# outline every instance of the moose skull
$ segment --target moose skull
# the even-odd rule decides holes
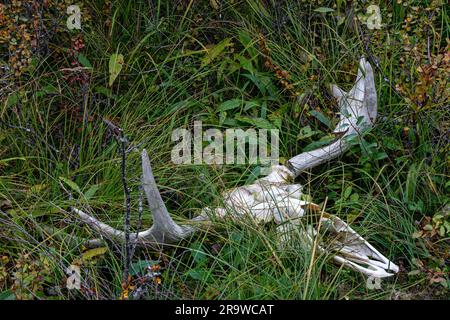
[[[352,89],[347,93],[335,85],[331,86],[332,95],[339,100],[340,112],[340,120],[334,131],[338,138],[332,143],[324,147],[311,151],[302,153],[292,158],[284,165],[272,166],[270,175],[256,181],[252,184],[229,190],[223,194],[223,207],[214,209],[204,208],[199,216],[182,225],[176,224],[171,217],[158,190],[146,150],[142,151],[143,187],[153,218],[152,228],[139,232],[130,234],[130,241],[143,245],[156,246],[176,242],[186,238],[199,229],[200,224],[211,221],[211,215],[221,219],[248,216],[258,223],[273,221],[277,224],[280,244],[289,242],[292,233],[297,229],[302,217],[309,211],[320,211],[317,205],[301,200],[302,185],[290,183],[302,172],[337,157],[348,149],[350,145],[348,141],[352,136],[361,135],[374,124],[377,112],[377,98],[373,72],[371,65],[363,57],[360,61],[356,82]],[[337,217],[322,211],[317,225],[325,225],[326,235],[332,242],[325,247],[315,241],[322,231],[309,226],[302,236],[310,246],[316,245],[318,251],[332,253],[334,261],[370,276],[379,278],[391,276],[399,271],[398,267],[384,256],[365,240],[347,224]],[[82,220],[104,236],[122,240],[126,237],[123,231],[117,230],[76,208],[71,208]]]

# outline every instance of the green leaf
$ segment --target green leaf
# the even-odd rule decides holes
[[[255,100],[250,100],[252,101],[246,101],[244,104],[244,111],[247,111],[255,107],[259,107],[260,106],[260,102]]]
[[[220,104],[218,108],[219,111],[224,111],[234,109],[240,107],[242,104],[242,100],[240,99],[230,99],[232,100],[228,100]]]
[[[423,213],[424,211],[424,205],[422,200],[417,200],[419,201],[415,202],[412,201],[408,203],[408,209],[412,211],[416,211],[420,213]]]
[[[79,53],[78,56],[78,60],[81,65],[87,68],[92,68],[92,66],[90,62],[87,58],[86,56],[81,53]]]
[[[337,19],[338,19],[337,22],[337,26],[339,26],[343,24],[346,20],[346,17],[344,16],[338,16]]]
[[[444,226],[440,226],[439,231],[439,235],[442,237],[444,237],[446,233],[445,227]]]
[[[332,124],[330,120],[321,112],[316,110],[311,110],[309,113],[329,128],[332,129]]]
[[[0,292],[0,300],[16,300],[15,295],[11,290],[5,290],[7,291]]]
[[[411,202],[415,200],[416,189],[418,176],[419,176],[419,172],[420,166],[418,169],[415,163],[412,163],[408,171],[407,177],[405,185],[404,198],[405,202],[407,203]]]
[[[203,281],[207,281],[209,277],[209,273],[206,270],[202,269],[192,269],[187,272],[187,273],[190,277],[196,280]]]
[[[233,242],[233,244],[239,244],[242,240],[243,236],[242,233],[238,232],[232,232],[230,236],[230,238]]]
[[[241,122],[243,122],[249,124],[258,128],[265,129],[273,129],[274,127],[274,125],[267,120],[262,118],[255,118],[244,116],[235,116],[235,119]]]
[[[204,250],[202,244],[197,242],[194,242],[194,243],[190,245],[191,253],[191,255],[193,259],[197,264],[197,265],[201,265],[205,264],[208,260],[207,255]]]
[[[313,10],[316,12],[321,13],[325,13],[334,12],[335,10],[331,8],[325,7],[320,7],[316,9]]]
[[[253,82],[253,84],[255,84],[264,96],[270,87],[271,81],[270,83],[270,78],[259,74],[258,75],[254,74],[243,74],[242,76],[247,78]],[[270,90],[269,93],[271,93]]]
[[[12,93],[12,94],[8,96],[7,103],[6,102],[7,107],[10,107],[16,105],[19,101],[19,97],[18,93]]]
[[[44,93],[49,94],[55,94],[59,93],[58,88],[57,88],[53,85],[51,84],[49,84],[45,86],[42,89],[43,92],[44,90]]]
[[[59,179],[66,184],[74,191],[78,193],[81,193],[79,186],[74,182],[66,178],[61,176]]]
[[[209,64],[215,59],[223,52],[225,48],[231,45],[231,40],[230,38],[226,38],[211,48],[207,49],[207,53],[205,57],[203,58],[201,63],[201,67],[205,67]]]
[[[219,125],[223,125],[223,124],[227,117],[227,112],[225,111],[223,111],[219,113]]]
[[[256,180],[258,179],[261,173],[261,166],[256,166],[251,172],[247,179],[246,180],[245,185],[247,185],[251,184]]]
[[[415,276],[420,274],[423,272],[420,270],[412,270],[414,271],[410,271],[408,274],[408,276]]]
[[[376,160],[381,160],[386,158],[389,156],[384,152],[375,152],[377,153],[373,154],[373,159]]]
[[[254,47],[252,39],[250,35],[244,31],[240,30],[241,31],[238,31],[239,40],[241,43],[245,48],[244,50],[245,50],[249,53],[251,58],[253,58],[257,56],[258,54],[257,50]]]
[[[423,236],[423,232],[421,231],[417,231],[413,233],[412,236],[413,239],[417,239]]]
[[[333,140],[334,142],[335,137],[331,136],[326,136],[317,141],[315,141],[307,145],[303,150],[303,152],[311,151],[323,146],[326,145],[330,144]]]
[[[352,186],[348,186],[345,190],[343,196],[344,199],[346,199],[351,195],[352,191]]]
[[[215,10],[219,10],[220,8],[220,6],[217,0],[210,0],[210,4],[213,9]]]
[[[141,275],[145,274],[148,268],[159,263],[159,261],[149,260],[138,260],[138,261],[131,264],[130,271],[130,275],[133,276],[137,275]]]
[[[60,213],[60,209],[56,207],[45,206],[41,208],[34,208],[28,213],[32,214],[30,215],[36,218],[37,217],[53,215]]]
[[[237,127],[239,125],[238,121],[237,121],[234,119],[228,118],[224,120],[223,123],[224,126],[233,127]]]
[[[402,148],[402,144],[396,139],[392,137],[388,136],[385,136],[381,137],[382,141],[382,145],[389,150],[395,151],[403,149]]]
[[[92,185],[84,194],[85,198],[88,200],[92,198],[95,194],[99,188],[100,185],[98,184],[94,185]]]
[[[248,71],[252,74],[254,74],[254,69],[252,63],[252,61],[242,56],[239,56],[239,61],[240,65],[243,69]]]
[[[360,135],[359,135],[356,133],[352,133],[343,137],[343,141],[344,141],[350,145],[351,146],[352,146],[360,144]]]
[[[359,197],[359,194],[355,193],[353,193],[352,195],[351,193],[350,200],[351,201],[358,201]]]
[[[50,84],[43,87],[42,90],[35,91],[35,94],[36,98],[40,98],[43,97],[47,94],[55,94],[59,93],[58,89],[56,87],[51,84]]]
[[[283,118],[281,114],[278,112],[272,112],[268,117],[268,118],[271,122],[276,128],[281,129],[282,119]]]
[[[98,93],[102,94],[107,97],[109,98],[113,98],[114,96],[111,91],[111,90],[103,86],[97,86],[96,88],[95,86],[95,91]]]
[[[110,73],[109,82],[109,83],[110,88],[120,73],[122,69],[124,62],[124,58],[122,54],[119,54],[115,53],[111,55],[109,62],[109,75]]]
[[[317,131],[313,131],[310,126],[306,126],[306,127],[301,128],[299,133],[297,137],[298,140],[303,140],[307,138],[311,137],[318,133]]]
[[[363,138],[361,138],[360,141],[360,145],[362,154],[365,156],[370,157],[372,158],[377,151],[377,143],[375,142],[369,142]]]
[[[107,247],[98,247],[100,248],[96,248],[88,250],[82,254],[82,258],[83,262],[87,262],[99,256],[100,256],[104,255],[107,251]]]

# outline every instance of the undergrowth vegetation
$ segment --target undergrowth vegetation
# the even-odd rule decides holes
[[[133,299],[389,299],[449,298],[449,181],[448,177],[450,116],[449,99],[450,53],[448,8],[445,1],[292,1],[223,0],[197,1],[36,1],[4,0],[0,9],[0,299]],[[301,174],[297,179],[304,187],[304,191],[316,204],[326,203],[326,212],[339,216],[400,267],[400,274],[382,281],[380,288],[369,289],[365,276],[331,263],[331,257],[321,253],[314,256],[297,240],[280,250],[272,225],[256,225],[251,221],[214,221],[215,228],[159,251],[137,247],[131,260],[130,279],[124,280],[124,244],[107,241],[104,247],[89,249],[83,244],[100,236],[81,222],[68,208],[76,204],[105,222],[122,229],[124,224],[124,193],[122,185],[119,127],[126,138],[126,177],[130,190],[132,231],[151,226],[151,213],[143,206],[140,186],[140,150],[148,149],[159,189],[175,220],[196,216],[201,208],[218,204],[221,191],[256,180],[260,165],[175,165],[170,161],[173,129],[192,128],[194,121],[202,121],[205,128],[280,129],[280,161],[329,143],[336,138],[331,132],[338,120],[337,104],[327,89],[331,82],[347,89],[353,84],[360,56],[366,57],[375,71],[379,113],[375,127],[340,158]],[[68,30],[66,8],[75,3],[81,8],[81,30]],[[382,19],[381,29],[368,29],[367,5],[379,5]],[[68,266],[80,266],[81,290],[67,289]]]

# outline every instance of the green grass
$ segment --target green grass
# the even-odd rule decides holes
[[[107,299],[120,297],[123,266],[123,246],[117,243],[108,243],[107,253],[82,265],[83,291],[65,290],[65,268],[83,255],[83,241],[99,237],[67,210],[74,202],[86,208],[101,220],[122,229],[124,217],[124,196],[121,182],[119,149],[102,118],[113,119],[123,130],[133,148],[127,156],[127,177],[132,197],[132,228],[138,225],[140,161],[139,149],[146,148],[149,152],[158,186],[175,220],[196,216],[201,208],[220,204],[220,192],[252,180],[253,165],[196,166],[192,165],[174,165],[170,160],[172,130],[181,127],[192,128],[194,120],[202,120],[204,125],[221,129],[253,126],[237,120],[236,115],[263,118],[280,130],[280,157],[285,160],[301,152],[312,142],[327,136],[330,130],[309,111],[316,110],[335,123],[336,105],[327,92],[326,85],[334,82],[348,90],[355,78],[358,58],[367,54],[363,37],[352,24],[352,6],[344,0],[340,10],[350,12],[340,24],[335,14],[314,12],[315,8],[331,6],[327,1],[304,2],[284,1],[222,1],[220,12],[212,9],[208,0],[176,5],[168,1],[141,2],[122,1],[111,8],[111,27],[105,27],[101,1],[94,1],[89,7],[95,18],[83,22],[84,54],[93,67],[84,86],[67,82],[61,69],[70,67],[70,59],[65,55],[37,59],[35,68],[19,82],[14,92],[20,97],[16,104],[1,106],[0,157],[0,256],[7,256],[9,261],[2,265],[7,274],[3,277],[0,268],[0,295],[44,299]],[[416,1],[403,8],[394,2],[381,5],[383,17],[392,14],[383,30],[372,34],[371,50],[378,59],[381,71],[375,68],[379,105],[378,121],[374,129],[341,158],[304,173],[297,180],[317,204],[327,200],[327,211],[347,221],[382,253],[402,267],[399,275],[383,281],[381,290],[368,290],[365,276],[333,264],[329,255],[317,254],[310,270],[311,251],[303,245],[300,237],[283,249],[277,245],[274,225],[258,226],[250,221],[216,221],[215,229],[159,251],[138,248],[132,262],[155,261],[162,266],[161,285],[151,284],[145,297],[151,299],[181,298],[192,299],[359,299],[448,298],[448,275],[444,283],[430,284],[431,272],[448,272],[448,232],[438,239],[412,238],[421,227],[417,222],[443,212],[449,201],[448,166],[448,96],[420,109],[395,91],[383,78],[402,84],[406,72],[399,62],[400,57],[411,58],[398,43],[405,14]],[[290,73],[290,82],[306,103],[302,103],[281,85],[273,72],[264,67],[264,56],[259,45],[259,32],[264,35],[273,62]],[[448,11],[442,3],[434,25],[431,54],[437,55],[448,39]],[[109,56],[116,52],[124,54],[125,65],[111,89],[107,89]],[[240,108],[224,113],[218,111],[219,104],[231,99],[256,102],[257,106],[247,111]],[[207,60],[206,50],[228,38],[233,45],[224,47],[213,59]],[[68,48],[67,33],[52,39],[55,47]],[[144,208],[142,229],[151,225],[151,213]],[[298,138],[306,126],[317,132],[312,137]],[[74,192],[59,177],[74,181],[81,193]],[[416,276],[407,273],[416,269],[418,259],[426,265]],[[32,128],[33,132],[9,127],[4,124]],[[418,80],[412,72],[409,83],[414,88]],[[420,65],[407,60],[413,72]],[[415,42],[427,42],[418,32]],[[65,189],[73,192],[74,200],[70,200]],[[367,143],[376,143],[368,152]],[[306,227],[307,218],[299,231]]]

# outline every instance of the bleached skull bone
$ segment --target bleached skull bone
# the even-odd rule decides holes
[[[238,216],[249,215],[258,223],[262,222],[266,223],[272,221],[279,223],[287,219],[294,219],[302,217],[304,213],[303,206],[308,203],[300,200],[301,194],[302,186],[298,184],[288,184],[294,175],[287,167],[278,165],[271,167],[271,171],[269,175],[263,178],[257,180],[252,184],[235,188],[222,194],[225,207],[216,209],[217,214],[223,217],[227,212],[231,212]]]
[[[319,234],[324,230],[317,230],[309,224],[304,231],[298,224],[306,213],[305,207],[309,204],[301,199],[302,193],[302,185],[291,183],[300,173],[333,159],[344,153],[350,146],[348,139],[355,135],[361,135],[374,124],[377,113],[377,98],[373,72],[369,63],[363,57],[359,64],[358,74],[353,88],[347,93],[335,85],[331,86],[331,92],[338,101],[340,109],[340,120],[334,131],[338,138],[329,145],[294,156],[284,165],[273,166],[269,175],[260,179],[249,185],[238,187],[223,193],[223,207],[212,209],[206,208],[196,217],[180,225],[174,222],[167,209],[158,190],[146,150],[142,151],[142,167],[143,175],[142,184],[153,219],[153,226],[146,230],[129,234],[130,240],[141,245],[156,246],[177,242],[188,237],[206,223],[210,225],[213,217],[223,219],[247,216],[259,224],[273,221],[278,224],[277,228],[279,235],[280,251],[283,245],[290,242],[294,233],[300,233],[306,245],[302,248],[307,251],[315,246],[319,252],[325,252],[332,255],[334,261],[369,276],[380,278],[390,276],[398,272],[398,267],[385,257],[363,238],[338,217],[322,213],[320,223],[329,224],[328,231],[335,235],[333,245],[326,247],[317,241]],[[82,221],[103,235],[123,241],[126,237],[124,232],[113,228],[81,210],[72,208]]]

